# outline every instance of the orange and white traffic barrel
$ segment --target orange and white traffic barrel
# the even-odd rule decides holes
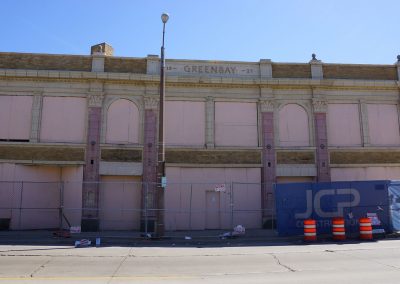
[[[340,217],[337,217],[332,219],[332,231],[333,239],[336,240],[344,240],[346,239],[345,230],[345,223],[344,218]]]
[[[316,227],[316,221],[312,219],[306,219],[308,220],[304,220],[304,241],[315,241],[317,240]]]
[[[371,219],[369,218],[360,218],[359,221],[359,225],[360,239],[367,240],[371,240],[373,239],[372,228]]]

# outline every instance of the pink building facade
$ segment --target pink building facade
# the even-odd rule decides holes
[[[167,60],[166,103],[165,117],[167,185],[165,192],[165,229],[170,230],[225,229],[241,223],[248,228],[260,228],[274,219],[273,184],[282,182],[400,179],[399,82],[400,62],[390,65],[371,65],[327,64],[315,59],[307,63],[278,63],[263,59],[258,62],[243,62],[180,60]],[[39,229],[82,225],[82,230],[136,230],[154,227],[156,178],[159,81],[159,57],[150,55],[145,58],[114,57],[110,46],[103,44],[103,48],[93,47],[91,56],[0,53],[0,223],[11,229]]]

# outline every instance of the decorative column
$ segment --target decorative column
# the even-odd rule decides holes
[[[85,164],[83,174],[82,204],[83,208],[81,225],[83,231],[98,231],[99,227],[99,179],[100,149],[100,140],[101,118],[103,96],[103,92],[95,92],[91,91],[88,95],[88,120],[87,137],[85,159]]]
[[[157,178],[156,172],[157,162],[157,147],[158,113],[159,97],[145,97],[144,100],[145,109],[144,116],[144,137],[143,160],[143,180],[142,197],[141,232],[154,232],[155,228],[156,212],[156,205],[155,194]]]
[[[214,98],[212,97],[207,97],[206,102],[206,148],[214,148],[215,144],[214,130],[215,120],[215,107]]]
[[[31,119],[31,123],[30,142],[31,142],[35,143],[39,141],[40,133],[41,114],[43,99],[43,97],[41,93],[35,93],[33,97],[33,101]]]
[[[317,174],[317,182],[329,182],[331,181],[329,161],[328,143],[327,134],[327,122],[326,118],[327,106],[325,101],[321,100],[313,99],[314,119],[315,140],[316,152]]]
[[[263,212],[262,216],[263,224],[273,219],[273,211],[275,207],[274,200],[274,191],[273,187],[276,180],[276,153],[274,139],[274,104],[273,100],[260,100],[261,117],[262,145],[262,165],[263,163],[261,179],[262,177],[262,187],[261,191],[262,199],[261,203]]]
[[[369,138],[369,133],[368,116],[367,105],[365,100],[359,100],[360,116],[362,140],[362,143],[363,147],[367,147],[370,145]]]

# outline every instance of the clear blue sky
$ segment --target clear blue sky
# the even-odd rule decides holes
[[[164,10],[170,14],[170,19],[167,25],[166,48],[166,57],[179,59],[233,60],[238,61],[257,61],[262,58],[267,58],[277,62],[308,62],[313,52],[317,53],[317,58],[330,63],[358,63],[393,64],[400,53],[400,0],[284,0],[150,0],[144,1],[124,0],[98,1],[86,0],[1,0],[1,39],[0,52],[25,52],[87,55],[91,45],[105,41],[114,47],[116,56],[144,57],[148,54],[159,54],[161,41],[162,23],[159,17]]]

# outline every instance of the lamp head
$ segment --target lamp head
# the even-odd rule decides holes
[[[163,13],[161,16],[162,21],[164,24],[167,23],[167,22],[169,18],[169,14],[167,13]]]

